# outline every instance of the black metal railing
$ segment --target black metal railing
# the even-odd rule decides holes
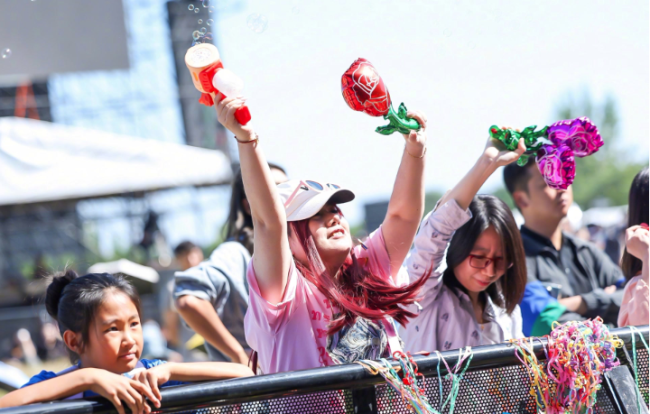
[[[208,414],[227,413],[356,413],[410,413],[399,395],[386,385],[382,377],[372,375],[358,364],[350,364],[246,378],[200,383],[162,389],[162,407],[157,413],[195,412]],[[460,391],[455,402],[455,413],[537,413],[534,397],[530,393],[530,383],[525,369],[520,363],[511,344],[473,347],[473,357],[460,386]],[[629,328],[621,328],[611,331],[624,341],[625,347],[618,354],[622,366],[607,375],[598,394],[595,413],[624,413],[647,412],[648,398],[648,353],[641,340],[641,335],[648,342],[649,326],[642,326],[633,331]],[[446,364],[436,355],[414,357],[420,372],[427,377],[424,384],[430,404],[438,410],[450,391],[450,381],[443,378],[447,372],[446,365],[453,367],[459,359],[458,349],[440,353]],[[63,412],[67,414],[86,413],[115,413],[113,406],[103,399],[45,403],[0,410],[0,414]],[[545,359],[543,348],[546,339],[535,340],[534,349],[539,360]],[[637,390],[632,367],[636,355],[639,386]],[[637,405],[637,395],[641,402]]]

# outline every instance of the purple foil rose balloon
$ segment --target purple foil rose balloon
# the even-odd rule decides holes
[[[593,154],[604,144],[596,126],[586,117],[582,117],[576,119],[559,121],[551,125],[547,131],[548,137],[556,146],[565,145],[569,146],[577,157],[584,157]]]
[[[557,189],[567,189],[575,179],[575,157],[583,157],[591,155],[599,150],[604,144],[596,126],[586,116],[574,119],[559,121],[536,132],[536,126],[528,127],[522,131],[492,126],[490,130],[490,137],[504,143],[509,150],[515,150],[519,138],[524,138],[526,145],[526,151],[519,160],[517,164],[524,166],[530,155],[535,154],[539,170],[548,186]]]
[[[562,144],[557,146],[553,145],[543,145],[537,154],[537,163],[540,171],[548,185],[553,188],[558,189],[567,189],[573,181],[575,177],[575,166],[574,151],[568,145]]]

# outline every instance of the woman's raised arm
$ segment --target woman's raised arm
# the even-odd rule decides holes
[[[421,130],[417,133],[413,130],[407,137],[405,134],[406,143],[388,207],[387,213],[382,226],[383,236],[390,259],[392,277],[396,276],[410,248],[416,233],[423,213],[425,193],[424,188],[424,178],[426,143],[426,118],[418,112],[409,112],[407,116],[415,119],[421,124]]]
[[[244,126],[240,125],[234,116],[236,110],[245,104],[245,100],[240,98],[226,98],[220,101],[221,95],[216,96],[216,109],[219,122],[234,134],[237,140],[243,181],[246,194],[251,210],[255,231],[253,264],[261,294],[269,302],[275,304],[281,301],[291,264],[292,258],[288,240],[286,215],[284,207],[276,190],[274,181],[267,163],[260,147],[260,142],[250,123]]]
[[[479,158],[476,163],[454,188],[445,194],[440,201],[438,205],[442,205],[453,198],[463,210],[467,209],[474,197],[485,182],[498,167],[507,165],[515,161],[524,153],[526,149],[523,138],[521,138],[516,151],[511,151],[505,150],[502,143],[493,139],[488,139],[484,152]]]

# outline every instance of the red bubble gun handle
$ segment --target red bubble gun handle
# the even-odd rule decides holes
[[[223,64],[220,62],[217,63],[201,71],[198,76],[202,89],[209,93],[202,93],[198,103],[204,104],[202,105],[210,106],[214,105],[214,101],[212,95],[213,94],[217,95],[219,92],[214,86],[212,82],[215,74],[221,69],[223,69]],[[246,125],[251,119],[251,115],[247,106],[243,106],[235,111],[235,119],[242,125]],[[221,101],[227,97],[222,94]]]

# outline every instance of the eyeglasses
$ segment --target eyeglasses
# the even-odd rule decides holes
[[[301,189],[307,191],[310,189],[319,192],[324,190],[325,186],[331,189],[337,190],[341,188],[339,185],[335,184],[328,183],[324,186],[317,182],[310,180],[300,180],[300,184],[287,199],[284,204],[286,208],[296,196]]]
[[[494,267],[496,272],[503,272],[513,266],[513,263],[506,263],[504,258],[490,258],[482,256],[469,255],[469,263],[471,267],[478,269],[484,269],[491,265],[490,264],[494,263]]]

